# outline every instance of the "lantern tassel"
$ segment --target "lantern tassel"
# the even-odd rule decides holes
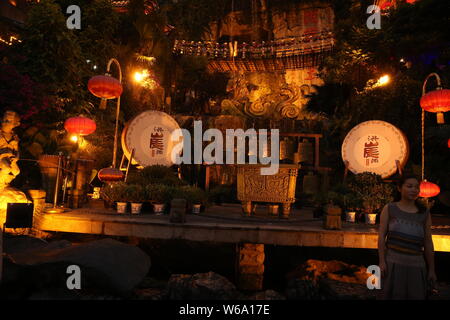
[[[104,110],[106,109],[107,103],[107,99],[102,98],[101,101],[99,108],[99,109]]]
[[[440,124],[444,124],[445,122],[444,118],[444,114],[442,112],[438,112],[437,115],[437,123]]]

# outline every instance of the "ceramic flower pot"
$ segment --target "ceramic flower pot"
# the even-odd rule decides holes
[[[160,215],[164,214],[164,212],[165,204],[153,204],[154,212],[155,214]]]
[[[366,224],[373,225],[377,224],[376,223],[376,220],[377,214],[365,214],[365,220]]]
[[[199,214],[201,209],[201,204],[193,204],[192,207],[192,213],[195,214]]]
[[[127,203],[128,202],[118,202],[116,203],[117,209],[117,213],[122,214],[126,213]]]
[[[131,203],[131,213],[134,214],[140,214],[141,212],[142,207],[142,203]]]
[[[346,212],[346,221],[351,223],[355,223],[356,216],[356,212],[352,211],[353,212]]]

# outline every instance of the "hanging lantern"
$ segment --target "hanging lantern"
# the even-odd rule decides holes
[[[432,183],[425,180],[420,183],[420,190],[419,197],[429,198],[432,197],[436,196],[440,193],[440,189],[439,186],[433,183]]]
[[[88,118],[81,116],[77,116],[79,117],[74,117],[70,118],[65,121],[64,126],[67,132],[77,135],[88,135],[92,133],[96,130],[96,122]]]
[[[101,169],[98,173],[98,177],[100,181],[104,182],[108,182],[123,181],[125,177],[125,176],[122,171],[116,168],[115,168],[109,167],[111,168],[105,168]]]
[[[450,148],[450,137],[447,142],[448,148]]]
[[[112,99],[120,97],[123,91],[123,87],[119,80],[107,74],[105,75],[101,75],[95,76],[90,79],[88,83],[88,88],[91,93],[96,96],[103,99],[100,105],[100,109],[106,109],[106,99]]]
[[[442,124],[445,122],[443,113],[450,110],[450,89],[444,89],[438,88],[438,89],[427,93],[427,94],[423,95],[420,101],[420,105],[425,111],[437,113],[437,123]]]

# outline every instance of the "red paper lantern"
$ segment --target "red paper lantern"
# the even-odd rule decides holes
[[[432,183],[425,180],[420,183],[420,190],[419,197],[423,197],[426,198],[437,196],[440,192],[440,190],[439,186],[433,183]]]
[[[96,96],[103,99],[112,99],[120,97],[123,91],[123,87],[119,80],[111,76],[107,75],[99,75],[91,78],[88,83],[88,88],[91,93]]]
[[[448,148],[450,148],[450,137],[447,142]]]
[[[81,116],[78,117],[74,117],[70,118],[65,121],[64,126],[67,131],[72,134],[81,135],[88,135],[92,133],[96,130],[96,122],[88,118]]]
[[[437,121],[440,125],[444,123],[444,117],[443,112],[446,112],[450,110],[450,89],[439,89],[427,93],[421,98],[420,103],[421,106],[425,111],[437,113]]]
[[[108,182],[123,181],[125,177],[125,176],[122,171],[116,168],[105,168],[101,169],[98,173],[98,177],[100,181],[104,182]]]

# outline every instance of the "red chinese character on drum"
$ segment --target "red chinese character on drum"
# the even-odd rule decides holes
[[[159,127],[154,127],[153,132],[152,134],[151,132],[150,143],[151,154],[153,158],[157,155],[161,155],[163,154],[164,146],[164,137],[163,128]]]
[[[364,143],[364,152],[363,157],[365,158],[366,162],[366,166],[368,166],[372,163],[378,163],[379,157],[380,157],[379,150],[379,142],[378,144],[379,137],[375,135],[376,136],[368,136],[367,141],[369,141]]]

